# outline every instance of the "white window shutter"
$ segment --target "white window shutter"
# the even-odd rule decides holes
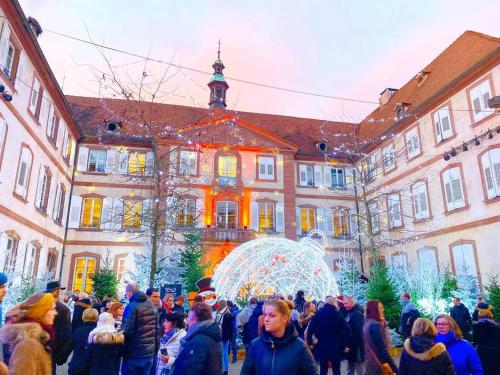
[[[113,174],[117,171],[116,164],[116,149],[112,148],[106,150],[106,163],[105,172],[109,174]]]
[[[325,187],[330,188],[332,187],[332,179],[331,172],[332,168],[329,166],[325,166],[324,169],[324,183]]]
[[[146,160],[145,169],[146,167],[145,174],[148,175],[153,175],[154,167],[154,155],[153,151],[150,151],[146,153]]]
[[[316,212],[316,229],[326,234],[326,223],[325,210],[321,208],[319,208],[315,210]]]
[[[33,81],[33,83],[30,100],[30,110],[34,116],[36,112],[38,102],[38,98],[40,94],[40,83],[36,77],[35,77]],[[36,97],[35,95],[36,92]]]
[[[254,201],[250,201],[250,229],[256,231],[260,230],[259,229],[259,206],[258,202]]]
[[[129,152],[127,151],[123,150],[119,152],[119,166],[118,170],[120,174],[127,174],[128,172],[128,168]]]
[[[106,197],[104,199],[103,197],[102,211],[100,224],[100,228],[105,230],[106,229],[113,229],[111,228],[113,209],[113,202],[114,198]]]
[[[54,205],[58,187],[56,183],[55,177],[51,177],[48,181],[49,185],[48,186],[49,190],[47,194],[48,194],[47,204],[46,211],[47,215],[51,215],[53,210]]]
[[[42,126],[46,126],[48,123],[49,115],[50,111],[51,103],[49,98],[47,98],[47,94],[44,94],[41,99],[41,105],[40,110],[39,121]]]
[[[456,168],[452,168],[450,171],[452,194],[455,208],[462,207],[466,204],[465,203],[462,185],[460,170],[457,166]]]
[[[4,270],[5,266],[5,263],[7,255],[7,248],[9,240],[9,238],[4,232],[0,237],[0,254],[2,254],[2,256],[0,256],[0,269],[3,270]]]
[[[282,203],[277,203],[276,206],[276,232],[281,233],[285,231],[284,208],[284,204]]]
[[[81,196],[72,195],[71,199],[71,203],[69,217],[68,228],[79,228],[80,226],[80,218],[82,202],[83,200]]]
[[[26,64],[26,57],[25,53],[21,50],[19,57],[18,67],[17,69],[16,76],[15,87],[18,92],[24,91],[25,85],[24,73]]]
[[[307,186],[307,165],[305,165],[301,164],[300,166],[299,164],[299,185],[303,186]]]
[[[153,210],[153,200],[152,198],[148,198],[143,200],[142,205],[141,227],[141,229],[146,231],[151,229]]]
[[[441,124],[442,135],[443,139],[447,139],[451,137],[452,135],[452,130],[450,112],[448,107],[446,107],[439,110],[440,126]]]
[[[54,220],[56,220],[59,212],[60,210],[60,206],[62,191],[61,187],[59,183],[57,183],[53,202],[54,202],[52,207],[51,216]]]
[[[443,137],[441,125],[439,114],[439,110],[434,113],[434,121],[436,129],[435,128],[438,141],[439,142],[443,140]]]
[[[346,187],[353,187],[354,181],[353,169],[351,167],[347,167],[343,170],[345,171]]]
[[[355,212],[352,212],[350,209],[349,214],[349,225],[350,235],[354,237],[355,236],[357,236],[359,231],[358,228],[357,216]]]
[[[24,259],[26,255],[26,252],[28,244],[27,242],[23,240],[19,240],[17,246],[17,252],[15,264],[14,273],[18,275],[24,271],[23,266],[24,268]]]
[[[322,168],[321,166],[315,165],[314,168],[314,185],[315,187],[319,187],[322,186],[323,183]]]
[[[334,231],[333,224],[333,211],[332,209],[328,209],[326,210],[325,211],[325,222],[326,230],[325,234],[328,236],[333,235]]]
[[[0,37],[0,58],[2,66],[2,71],[6,61],[7,56],[10,37],[10,29],[8,25],[6,19],[3,23],[1,36]]]
[[[123,199],[119,198],[113,198],[113,202],[112,205],[113,205],[111,221],[111,229],[115,231],[119,231],[122,229],[123,217]]]
[[[57,149],[61,149],[63,144],[64,136],[65,138],[66,129],[63,123],[60,121],[59,125],[57,138],[56,143],[56,147]]]
[[[1,147],[5,145],[4,140],[5,140],[6,132],[7,127],[6,122],[3,118],[0,118],[0,150],[3,148]]]
[[[296,208],[296,234],[300,236],[302,234],[301,227],[301,208],[297,207]]]
[[[205,223],[204,212],[204,201],[201,199],[196,199],[195,202],[196,222],[196,227],[199,228],[204,228]]]
[[[448,210],[452,210],[455,208],[454,206],[451,181],[449,174],[449,170],[443,174],[443,180],[447,205]]]
[[[89,153],[89,148],[87,147],[79,147],[79,151],[77,165],[77,171],[81,171],[83,172],[87,171],[87,165]]]

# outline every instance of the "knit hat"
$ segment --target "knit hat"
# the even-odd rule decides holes
[[[343,303],[344,299],[342,295],[338,295],[340,296],[337,296],[337,300],[338,302]]]
[[[94,335],[103,332],[117,332],[115,326],[115,321],[113,317],[110,313],[104,312],[100,314],[98,319],[96,328],[92,330],[89,334],[88,342],[92,342],[93,338]]]
[[[4,273],[0,273],[0,287],[4,286],[7,282],[8,281],[7,277]]]
[[[55,301],[54,296],[50,293],[42,293],[34,295],[19,305],[15,307],[7,313],[7,317],[13,321],[13,322],[27,320],[27,319],[35,321],[42,321],[45,316],[54,305]]]

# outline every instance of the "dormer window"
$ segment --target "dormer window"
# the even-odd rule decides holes
[[[415,77],[414,79],[417,81],[417,85],[420,86],[426,79],[429,76],[430,72],[428,71],[420,71]]]
[[[407,109],[409,108],[409,103],[397,103],[394,110],[395,110],[396,114],[396,120],[398,121],[404,119],[406,116]]]

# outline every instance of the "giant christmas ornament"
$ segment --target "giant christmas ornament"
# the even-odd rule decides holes
[[[280,292],[283,296],[294,295],[299,290],[303,290],[310,299],[323,299],[328,295],[338,295],[338,288],[332,272],[324,260],[326,239],[323,233],[318,231],[314,231],[298,242],[283,238],[261,238],[244,243],[233,250],[217,267],[212,278],[212,285],[217,291],[219,297],[232,300],[239,298],[246,298],[251,295],[269,295]],[[321,241],[316,241],[312,236],[319,236]]]

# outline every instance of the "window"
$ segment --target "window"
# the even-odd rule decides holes
[[[0,167],[3,157],[4,149],[6,144],[6,140],[8,128],[5,120],[1,117],[0,118]]]
[[[438,142],[441,142],[453,136],[453,132],[451,123],[451,119],[449,106],[445,106],[435,112],[433,116],[436,129],[436,133]]]
[[[378,176],[378,166],[377,155],[378,154],[374,153],[367,158],[364,163],[364,167],[366,179],[367,181],[371,181],[377,178]]]
[[[142,213],[143,207],[143,201],[134,201],[130,200],[124,202],[123,225],[124,229],[141,229],[141,222],[143,211]]]
[[[474,252],[474,248],[472,244],[468,243],[454,245],[451,249],[452,251],[453,262],[455,273],[458,276],[468,275],[478,277],[478,271]]]
[[[52,276],[52,278],[54,278],[57,270],[58,252],[55,248],[49,248],[47,254],[46,269]]]
[[[179,205],[178,225],[185,226],[193,226],[196,218],[196,200],[188,198],[182,200]]]
[[[446,206],[448,211],[464,207],[466,203],[463,190],[460,167],[454,167],[444,171],[442,174],[442,180],[445,196]]]
[[[492,96],[491,93],[490,81],[491,80],[487,79],[481,83],[470,90],[469,94],[472,105],[474,123],[483,119],[494,112],[489,108],[488,101]]]
[[[123,229],[124,200],[120,198],[114,197],[104,197],[103,200],[101,219],[100,227],[101,229],[118,231]],[[70,222],[71,220],[71,213],[70,215]]]
[[[26,278],[31,278],[35,276],[37,270],[35,268],[35,260],[37,257],[37,249],[35,245],[30,243],[27,247],[26,253],[25,266],[24,274]]]
[[[65,200],[66,190],[63,184],[62,183],[57,186],[56,190],[56,194],[54,200],[54,204],[53,208],[52,217],[54,221],[62,225],[62,221],[64,209],[64,204]]]
[[[237,229],[238,221],[237,219],[238,215],[238,206],[236,202],[228,201],[221,201],[217,202],[217,206],[216,210],[217,220],[216,222],[217,228],[226,229]]]
[[[300,164],[299,167],[299,185],[302,186],[310,186],[310,187],[314,186],[314,166],[310,165]]]
[[[345,172],[344,168],[331,168],[331,178],[332,184],[330,185],[334,188],[340,189],[344,189],[346,185],[345,176]]]
[[[274,157],[267,157],[259,156],[257,159],[258,175],[258,179],[270,180],[274,180],[275,176],[274,177],[275,159]]]
[[[16,45],[11,38],[11,34],[10,29],[6,21],[5,23],[4,21],[0,38],[0,62],[3,72],[10,80],[14,81],[24,67],[24,59],[22,62],[22,67],[20,61],[20,49],[16,47]]]
[[[192,151],[182,150],[180,152],[179,173],[183,174],[192,175],[198,175],[198,154],[196,151]]]
[[[66,127],[64,130],[64,133],[62,147],[62,152],[63,158],[67,161],[69,161],[69,159],[72,153],[73,145],[74,141],[73,140],[70,136],[69,131]]]
[[[48,138],[51,142],[51,143],[56,144],[59,124],[59,116],[56,114],[55,109],[53,105],[51,105],[50,108],[48,118],[46,133]]]
[[[82,227],[85,228],[99,228],[100,224],[102,203],[102,198],[83,198],[83,204]]]
[[[1,253],[5,255],[5,261],[2,272],[8,275],[12,274],[15,268],[17,255],[18,241],[17,239],[10,237],[2,237],[1,240]]]
[[[271,231],[275,230],[274,219],[275,204],[271,202],[258,202],[259,218],[259,222],[258,231]]]
[[[383,148],[383,163],[384,171],[387,172],[392,170],[396,167],[394,146],[395,145],[391,144]]]
[[[333,237],[342,237],[349,236],[350,232],[349,231],[349,221],[350,219],[349,210],[345,208],[336,208],[332,210],[333,220]]]
[[[487,195],[489,199],[500,196],[500,148],[496,148],[492,150],[485,153],[481,158],[482,169],[487,191]]]
[[[32,155],[31,150],[26,146],[22,146],[21,153],[17,173],[16,183],[15,188],[15,193],[21,197],[26,199],[31,171],[32,159]]]
[[[428,204],[428,200],[427,185],[425,181],[420,181],[415,183],[412,187],[412,194],[415,216],[415,220],[420,220],[424,219],[429,218],[430,214],[429,206]]]
[[[146,167],[146,154],[141,152],[130,152],[129,156],[128,173],[131,174],[141,174],[145,173]]]
[[[389,222],[389,228],[393,228],[400,227],[403,225],[402,221],[401,210],[400,198],[399,194],[389,194],[387,197],[387,203]]]
[[[413,128],[405,133],[405,137],[407,152],[407,156],[408,158],[412,158],[419,155],[420,153],[420,144],[419,140],[418,127],[416,126]]]
[[[88,164],[87,171],[92,172],[104,173],[105,172],[106,162],[106,150],[90,150],[89,153],[89,158]]]
[[[43,90],[37,77],[36,76],[33,78],[33,82],[29,107],[30,112],[38,119],[40,116],[40,108],[42,100],[43,94]]]
[[[236,156],[232,155],[219,155],[218,158],[218,168],[217,173],[219,185],[230,186],[236,186],[237,176],[237,160]]]
[[[88,293],[92,292],[93,288],[93,282],[92,277],[95,273],[96,269],[96,259],[92,257],[78,257],[75,263],[73,285],[73,291],[82,291]]]
[[[303,207],[299,209],[300,234],[305,235],[316,228],[316,212],[315,208]]]
[[[45,212],[47,211],[47,207],[50,190],[51,178],[51,174],[48,168],[42,166],[40,170],[37,188],[35,200],[35,207],[39,209],[40,211]]]
[[[378,212],[378,204],[375,202],[369,204],[369,214],[370,218],[371,230],[372,234],[378,233],[380,230],[380,222]]]
[[[405,269],[408,267],[407,254],[403,252],[399,252],[394,254],[391,256],[391,264],[393,268],[398,269]]]
[[[125,275],[127,262],[125,261],[128,260],[124,257],[122,257],[118,259],[117,266],[117,275],[116,275],[118,280],[121,281],[124,276]]]
[[[437,253],[435,248],[427,247],[423,247],[417,251],[418,256],[418,260],[420,268],[421,269],[427,270],[434,274],[437,273],[438,269],[437,257]]]

